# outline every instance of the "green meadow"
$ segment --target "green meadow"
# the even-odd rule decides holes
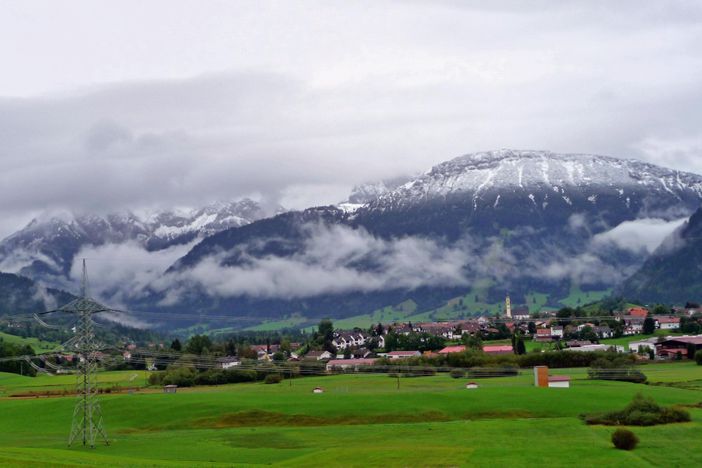
[[[104,394],[101,399],[111,445],[92,449],[66,447],[74,396],[39,397],[35,395],[73,386],[74,375],[32,378],[0,373],[0,466],[237,466],[274,464],[284,466],[514,466],[702,466],[699,437],[702,432],[702,408],[702,386],[676,387],[679,382],[702,382],[702,368],[691,363],[651,364],[642,368],[652,382],[666,385],[644,385],[586,380],[586,369],[557,369],[551,373],[571,375],[573,381],[570,389],[535,389],[529,370],[516,377],[475,380],[481,386],[476,390],[464,389],[465,379],[451,379],[447,374],[398,380],[385,375],[359,374],[300,378],[274,385],[255,383],[181,389],[175,394],[163,394],[158,388],[146,388],[143,372],[107,372],[99,374],[102,387],[130,386],[137,392]],[[612,449],[609,438],[613,428],[584,425],[577,416],[582,413],[620,409],[639,391],[664,405],[689,404],[693,422],[635,429],[642,442],[632,453]],[[315,386],[324,386],[324,394],[312,394]]]
[[[35,352],[42,352],[53,351],[58,347],[59,343],[44,341],[34,337],[23,338],[23,337],[0,332],[0,340],[10,343],[20,345],[28,345],[32,347]]]

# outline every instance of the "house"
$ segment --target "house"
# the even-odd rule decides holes
[[[443,354],[456,353],[464,352],[466,350],[465,346],[459,345],[455,345],[457,346],[448,346],[438,351],[439,354]]]
[[[401,359],[421,356],[421,352],[419,351],[394,351],[387,353],[387,357],[390,359]]]
[[[327,362],[326,369],[327,371],[338,370],[336,369],[345,370],[350,369],[357,370],[361,366],[367,366],[374,365],[375,361],[374,359],[334,359]]]
[[[625,325],[624,329],[623,334],[626,335],[640,334],[643,330],[643,325],[645,317],[634,316],[628,315],[630,316],[623,316],[622,319]]]
[[[548,376],[548,388],[570,388],[570,376]]]
[[[564,335],[564,330],[563,326],[551,326],[550,329],[552,338],[555,339],[562,339]]]
[[[680,318],[672,316],[655,316],[653,317],[656,322],[659,329],[669,330],[678,329],[680,328]]]
[[[333,357],[332,353],[331,353],[327,351],[320,351],[312,350],[314,351],[309,351],[304,357],[304,359],[309,360],[327,360],[332,358]]]
[[[510,345],[490,345],[488,346],[483,346],[483,352],[490,354],[513,354],[513,347]]]
[[[600,339],[610,338],[613,337],[613,332],[609,326],[607,325],[600,325],[602,326],[597,326],[593,327],[593,331],[597,334]]]
[[[656,354],[662,357],[673,358],[679,355],[683,357],[691,356],[693,350],[696,352],[702,348],[702,335],[698,335],[694,336],[689,336],[669,337],[656,345]]]

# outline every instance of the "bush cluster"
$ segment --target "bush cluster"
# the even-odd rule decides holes
[[[266,384],[276,384],[280,383],[283,379],[281,375],[279,374],[267,374],[264,380],[265,385]]]
[[[187,367],[174,367],[161,372],[154,372],[149,377],[149,383],[152,385],[177,385],[180,387],[189,387],[195,385],[219,385],[231,383],[250,382],[259,380],[259,376],[255,370],[221,370],[215,369],[199,372],[196,369]]]
[[[691,421],[689,412],[679,407],[660,407],[651,397],[645,397],[639,393],[634,398],[622,411],[615,411],[606,413],[587,415],[583,417],[587,424],[612,425],[647,426],[681,422],[687,422]]]
[[[639,369],[634,368],[630,361],[623,357],[611,360],[601,359],[595,360],[588,371],[588,378],[600,380],[612,380],[638,383],[642,383],[646,382],[647,378]]]
[[[622,450],[632,450],[635,448],[639,441],[638,437],[631,431],[626,429],[617,429],[612,435],[611,440],[615,447]]]
[[[451,377],[456,379],[465,377],[466,374],[464,370],[462,369],[453,369],[450,371],[450,375]]]

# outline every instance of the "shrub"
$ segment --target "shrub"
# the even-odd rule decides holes
[[[659,406],[652,398],[643,396],[639,393],[634,398],[622,411],[617,411],[599,414],[585,415],[583,418],[587,424],[618,425],[647,426],[690,421],[690,413],[679,407],[671,407],[667,408]]]
[[[588,378],[600,380],[612,380],[638,383],[642,383],[646,382],[647,378],[640,370],[633,367],[631,362],[623,357],[613,359],[609,360],[604,358],[599,358],[592,362],[591,367],[588,371]]]
[[[702,350],[695,352],[695,360],[697,364],[698,365],[702,365]]]
[[[266,384],[275,384],[279,383],[283,380],[281,375],[279,374],[269,374],[265,377],[264,382]]]
[[[469,369],[467,373],[468,377],[473,378],[480,378],[501,377],[516,376],[519,372],[518,368],[510,367],[496,367],[492,368],[488,367],[483,367],[481,368],[473,368]]]
[[[462,369],[453,369],[450,371],[450,375],[451,377],[456,379],[465,377],[465,371]]]
[[[635,448],[639,441],[638,437],[631,431],[626,429],[617,429],[612,435],[611,440],[615,447],[622,450],[632,450]]]

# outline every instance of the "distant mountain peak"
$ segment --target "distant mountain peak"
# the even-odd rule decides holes
[[[128,211],[123,211],[106,214],[61,212],[56,214],[44,215],[32,220],[28,225],[0,242],[0,270],[22,273],[31,277],[44,277],[47,271],[57,275],[67,275],[70,269],[75,255],[85,246],[96,246],[134,241],[142,244],[148,250],[159,250],[178,244],[184,244],[233,227],[239,227],[265,217],[269,214],[255,201],[248,199],[233,201],[219,201],[200,208],[164,210],[140,216]]]

